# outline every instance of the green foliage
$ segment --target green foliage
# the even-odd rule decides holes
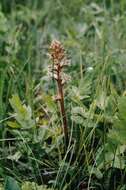
[[[12,95],[14,96],[10,99],[10,103],[11,105],[14,110],[14,116],[17,122],[17,123],[9,121],[7,122],[8,126],[14,128],[18,128],[23,127],[21,128],[27,129],[35,127],[35,123],[33,119],[32,118],[32,112],[30,106],[22,105],[22,104],[18,96],[19,95]]]
[[[0,190],[4,190],[3,186],[4,185],[0,184]]]
[[[45,185],[37,185],[36,183],[32,182],[24,182],[22,185],[21,190],[54,190],[51,188],[47,188],[47,186]]]
[[[97,155],[96,159],[98,168],[100,169],[104,168],[104,165],[106,165],[106,168],[115,167],[115,168],[124,169],[125,167],[125,160],[126,142],[126,130],[125,125],[126,127],[126,98],[124,95],[123,97],[119,97],[117,106],[117,110],[118,110],[113,117],[113,124],[112,129],[109,129],[109,131],[107,135],[107,138],[105,146],[99,149],[99,153],[97,153]]]
[[[109,138],[112,138],[110,139],[114,142],[113,143],[121,144],[119,145],[125,145],[126,143],[126,97],[121,97],[120,99],[119,97],[118,106],[118,112],[116,114],[113,122],[114,122],[113,128],[109,131]]]
[[[7,190],[20,190],[20,188],[18,184],[14,178],[7,176],[9,177],[6,177],[5,185],[4,189]]]
[[[53,188],[49,188],[45,185],[37,185],[36,183],[27,181],[23,183],[22,184],[20,188],[19,186],[15,179],[11,177],[8,176],[6,179],[4,188],[2,184],[0,184],[0,190],[54,190]]]
[[[6,177],[5,184],[6,189],[20,189],[24,190],[33,189],[57,189],[61,190],[80,189],[110,189],[125,190],[126,163],[125,159],[126,153],[126,91],[126,51],[126,13],[125,15],[126,4],[125,0],[115,1],[110,0],[103,1],[97,0],[93,1],[73,0],[66,1],[62,0],[48,0],[44,1],[38,0],[17,0],[13,1],[7,0],[1,0],[0,3],[0,112],[0,180],[3,182]],[[51,40],[56,38],[60,40],[68,51],[72,63],[66,72],[71,76],[71,81],[64,85],[65,105],[69,130],[69,143],[66,153],[64,151],[64,139],[62,131],[61,120],[58,110],[58,105],[53,100],[56,88],[54,81],[47,76],[49,61],[47,54],[48,46]],[[0,184],[0,189],[5,189]]]

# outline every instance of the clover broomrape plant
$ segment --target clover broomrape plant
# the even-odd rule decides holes
[[[57,84],[57,94],[54,98],[54,100],[59,102],[60,110],[62,121],[64,136],[65,141],[65,145],[68,145],[68,125],[66,115],[64,103],[64,92],[63,87],[65,83],[69,78],[63,71],[63,69],[64,67],[69,65],[69,60],[66,55],[66,53],[62,45],[59,41],[55,40],[53,40],[49,48],[49,55],[53,63],[53,66],[49,68],[51,68],[51,76],[56,80]]]

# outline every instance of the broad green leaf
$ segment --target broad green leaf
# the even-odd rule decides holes
[[[47,186],[45,185],[37,185],[36,183],[27,181],[23,183],[21,189],[22,190],[55,190],[51,188],[47,188]]]
[[[10,103],[12,107],[14,110],[15,114],[15,118],[17,122],[17,124],[10,121],[7,123],[10,127],[15,128],[19,127],[20,125],[23,128],[31,128],[35,126],[35,122],[32,118],[32,111],[30,107],[31,106],[22,105],[22,103],[18,95],[13,95],[11,99],[10,98]]]
[[[43,98],[44,102],[47,106],[50,111],[55,112],[56,110],[56,104],[51,96],[47,95],[43,95]]]
[[[10,127],[14,129],[17,129],[21,127],[17,122],[13,122],[9,121],[5,123]]]
[[[121,97],[120,99],[119,97],[118,106],[118,111],[115,116],[114,120],[114,124],[111,130],[109,130],[108,136],[111,140],[112,138],[113,143],[122,144],[126,144],[126,97]]]
[[[90,173],[95,175],[98,179],[100,179],[104,176],[103,175],[100,170],[96,167],[92,168],[91,166],[88,167],[89,175]]]
[[[13,178],[9,176],[7,176],[6,179],[5,184],[5,188],[4,186],[5,190],[21,190],[16,180]]]
[[[22,155],[20,151],[18,151],[13,155],[9,155],[7,158],[11,160],[18,161],[21,156]]]
[[[124,151],[126,150],[126,146],[121,146],[115,147],[117,146],[112,146],[108,143],[109,144],[106,144],[104,148],[100,149],[97,153],[96,160],[98,170],[99,169],[105,168],[104,167],[105,165],[106,169],[110,168],[111,167],[119,168],[120,169],[124,169],[125,167],[125,162]]]
[[[4,188],[2,184],[0,184],[0,190],[4,190]]]
[[[125,125],[126,123],[126,97],[124,96],[123,98],[122,96],[119,100],[118,107],[119,111],[117,116],[118,116],[119,119],[122,123],[123,124]],[[126,127],[125,128],[126,130]]]

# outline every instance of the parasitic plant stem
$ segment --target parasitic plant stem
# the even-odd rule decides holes
[[[63,130],[65,139],[65,145],[68,145],[68,127],[66,115],[64,103],[64,93],[63,88],[64,84],[68,78],[64,72],[63,74],[63,68],[68,65],[69,65],[69,61],[66,56],[65,51],[60,42],[56,40],[53,40],[50,46],[50,55],[51,59],[53,62],[53,66],[54,68],[52,70],[52,77],[56,80],[57,84],[57,94],[55,98],[55,100],[59,102],[60,107],[60,111],[62,119]]]
[[[62,80],[60,78],[60,69],[59,69],[57,82],[58,90],[58,94],[60,98],[59,97],[59,101],[61,113],[63,125],[63,127],[65,138],[67,144],[68,141],[68,131],[67,122],[65,110],[64,102],[64,98],[63,89]]]

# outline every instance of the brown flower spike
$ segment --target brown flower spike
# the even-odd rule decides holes
[[[64,102],[64,98],[63,87],[64,83],[68,80],[68,78],[64,72],[63,74],[63,67],[69,65],[69,60],[67,59],[65,51],[62,45],[59,41],[55,40],[53,40],[50,46],[49,50],[50,54],[49,52],[50,57],[53,62],[52,77],[56,80],[57,84],[57,93],[58,93],[56,97],[55,98],[56,101],[59,101],[60,109],[61,114],[62,118],[63,129],[65,138],[65,143],[67,146],[68,142],[68,127],[67,122],[65,109]]]

